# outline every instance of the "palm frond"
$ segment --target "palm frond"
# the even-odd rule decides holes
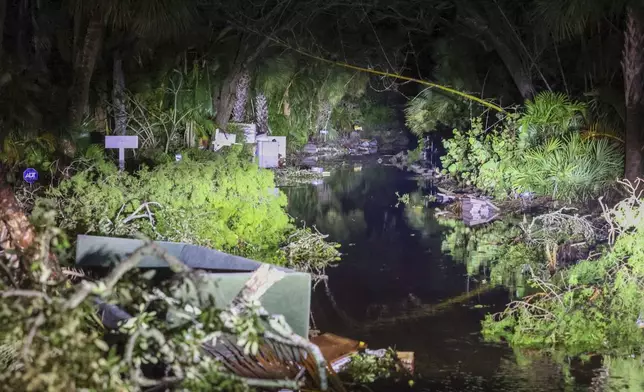
[[[536,96],[533,100],[528,100],[525,105],[525,112],[521,119],[522,125],[528,130],[530,142],[534,143],[555,136],[561,136],[569,132],[580,129],[585,122],[587,108],[585,104],[581,102],[572,100],[565,94],[553,92],[542,92]]]
[[[524,161],[520,167],[516,169],[514,186],[520,191],[529,191],[568,200],[581,200],[597,196],[609,186],[620,176],[623,169],[623,150],[617,145],[605,139],[585,139],[576,132],[563,137],[555,137],[550,139],[544,144],[530,150],[524,155]]]
[[[623,144],[623,131],[614,127],[613,124],[607,123],[603,121],[597,121],[589,125],[588,129],[583,132],[582,135],[584,139],[597,138],[608,138]]]
[[[536,0],[535,8],[534,19],[539,20],[543,27],[557,38],[562,40],[571,38],[582,35],[590,26],[607,17],[614,18],[623,12],[629,0],[597,0],[593,1],[583,0]]]

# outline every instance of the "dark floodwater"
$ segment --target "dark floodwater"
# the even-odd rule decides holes
[[[465,266],[455,262],[441,252],[444,228],[433,219],[399,204],[397,195],[418,191],[421,186],[407,174],[395,168],[381,165],[373,158],[348,164],[326,179],[323,184],[283,188],[289,198],[290,214],[330,235],[330,239],[342,243],[343,259],[338,266],[327,271],[329,276],[328,285],[321,283],[315,289],[312,307],[314,327],[324,332],[330,332],[367,342],[371,348],[394,346],[401,351],[415,351],[416,369],[421,376],[414,389],[440,391],[587,391],[589,381],[585,371],[574,374],[575,382],[567,381],[562,368],[544,359],[527,360],[524,354],[515,354],[508,346],[483,343],[480,333],[480,323],[486,313],[501,310],[508,301],[508,293],[502,290],[488,290],[483,283],[467,276]],[[353,165],[362,165],[362,171],[355,171]],[[394,390],[407,389],[401,386]]]

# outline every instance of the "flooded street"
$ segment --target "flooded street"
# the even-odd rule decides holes
[[[396,168],[378,164],[375,157],[349,163],[326,178],[323,184],[283,188],[289,198],[289,213],[294,217],[316,227],[331,240],[342,244],[343,259],[337,267],[328,270],[329,281],[319,283],[315,289],[312,306],[313,328],[364,341],[372,348],[393,347],[401,351],[415,351],[416,371],[421,378],[413,389],[442,391],[588,391],[591,381],[593,364],[571,366],[572,371],[566,371],[552,361],[525,352],[517,353],[505,345],[485,343],[480,333],[482,320],[487,313],[501,311],[510,299],[509,291],[499,288],[490,288],[483,277],[468,277],[466,265],[455,261],[443,249],[447,228],[422,208],[399,204],[398,195],[427,190],[413,178]]]

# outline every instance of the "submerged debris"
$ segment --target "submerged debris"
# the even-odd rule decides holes
[[[275,176],[275,181],[277,186],[289,186],[307,183],[312,183],[324,178],[324,170],[305,169],[301,169],[294,167],[278,168],[274,170]]]

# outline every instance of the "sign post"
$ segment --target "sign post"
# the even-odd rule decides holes
[[[105,136],[105,149],[119,149],[119,170],[123,171],[125,167],[125,149],[138,149],[138,136]]]

